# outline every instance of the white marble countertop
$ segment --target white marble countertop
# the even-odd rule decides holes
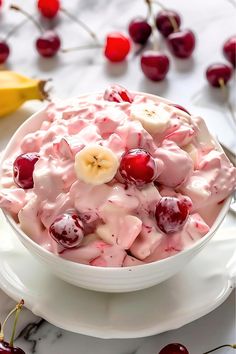
[[[38,57],[34,49],[34,39],[37,35],[37,31],[31,23],[27,23],[11,40],[12,54],[8,64],[8,68],[33,76],[43,78],[53,78],[54,94],[63,97],[72,96],[85,92],[103,90],[110,82],[117,82],[132,90],[139,90],[164,96],[185,106],[192,111],[203,115],[212,131],[226,144],[232,148],[234,147],[235,133],[219,91],[208,88],[204,76],[205,67],[211,63],[224,60],[222,54],[222,44],[230,35],[235,34],[236,7],[232,5],[233,0],[200,0],[196,1],[180,0],[164,0],[165,6],[178,10],[183,17],[184,27],[193,29],[197,35],[197,46],[193,59],[182,61],[171,58],[171,69],[167,79],[161,83],[153,83],[144,78],[139,67],[139,58],[131,56],[127,62],[120,64],[112,65],[106,62],[99,50],[92,50],[67,54],[61,54],[56,58],[47,61]],[[210,314],[180,329],[149,338],[124,340],[101,340],[74,334],[61,330],[36,317],[27,310],[23,311],[19,327],[20,339],[16,342],[29,354],[33,353],[42,354],[72,354],[76,353],[85,354],[156,354],[162,346],[170,342],[182,342],[188,346],[191,354],[199,354],[213,347],[228,342],[235,342],[235,291],[221,307]],[[145,9],[144,1],[140,0],[74,0],[68,1],[64,0],[64,5],[69,10],[83,19],[93,28],[101,40],[110,30],[124,30],[131,18],[144,13]],[[62,38],[64,47],[68,47],[90,42],[90,38],[68,19],[61,15],[56,27]],[[27,104],[15,114],[0,121],[0,150],[4,147],[14,131],[31,113],[35,109],[35,105]],[[0,17],[0,34],[5,33],[15,24],[22,20],[21,15],[10,12],[7,8],[10,1],[5,0],[5,7]],[[13,302],[0,290],[0,318],[4,317],[5,313],[13,306]],[[15,3],[20,4],[29,10],[33,9],[34,1],[28,0],[16,0]],[[229,215],[224,225],[235,224],[235,219]],[[160,47],[166,52],[165,43],[160,39]],[[230,353],[230,349],[225,349],[222,353]]]

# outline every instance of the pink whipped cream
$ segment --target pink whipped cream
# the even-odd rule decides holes
[[[230,194],[236,186],[236,170],[211,137],[202,118],[190,115],[161,99],[142,94],[134,94],[130,100],[114,102],[102,94],[92,94],[64,101],[57,101],[50,103],[46,110],[39,129],[35,130],[32,124],[32,132],[28,134],[17,144],[14,152],[3,162],[1,179],[0,206],[11,213],[23,231],[33,240],[43,247],[65,259],[94,266],[117,267],[138,265],[163,259],[182,251],[206,235],[220,211],[223,202]],[[150,183],[139,185],[125,182],[118,170],[109,182],[97,184],[87,183],[85,178],[79,178],[75,168],[75,156],[88,146],[99,146],[109,149],[116,158],[119,164],[124,154],[131,149],[143,149],[151,155],[156,167],[156,175]],[[155,214],[156,207],[163,197],[174,197],[186,200],[191,207],[184,223],[177,232],[166,233],[158,226]],[[77,214],[83,225],[83,241],[73,247],[64,247],[51,236],[50,227],[59,216],[68,213]],[[30,152],[37,153],[39,157],[34,167],[32,188],[25,189],[16,185],[13,174],[13,163],[18,156]],[[151,122],[145,121],[144,105],[154,105],[158,110],[158,116],[153,118],[161,121],[159,125],[153,127]],[[206,209],[211,210],[211,218],[207,214]]]

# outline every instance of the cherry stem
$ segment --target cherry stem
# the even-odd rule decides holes
[[[5,39],[6,41],[16,32],[25,24],[28,22],[28,18],[27,18],[21,22],[10,30],[6,36]]]
[[[173,28],[174,32],[177,32],[179,29],[178,23],[177,22],[174,17],[175,16],[168,16],[170,22]],[[147,0],[145,1],[153,3],[157,5],[163,10],[167,10],[165,6],[160,2],[157,0]]]
[[[86,31],[92,38],[93,39],[97,41],[98,43],[99,41],[96,34],[81,20],[76,17],[72,14],[68,12],[65,8],[61,8],[60,10],[68,17],[71,19]]]
[[[225,344],[227,345],[223,345],[213,349],[207,352],[203,353],[204,354],[209,354],[220,349],[228,347],[229,348],[236,349],[236,344],[231,345],[229,344]]]
[[[16,328],[20,313],[24,304],[24,300],[21,300],[19,304],[16,305],[16,309],[15,318],[13,326],[13,329],[9,345],[11,347],[15,346],[14,345],[14,340],[15,336]]]
[[[17,304],[13,310],[11,310],[5,319],[1,327],[0,336],[0,342],[4,340],[4,329],[7,322],[12,315],[18,310],[19,306],[22,307],[24,303],[23,299],[22,301],[21,299],[20,303]]]
[[[226,86],[223,78],[220,78],[219,81],[220,88],[222,89],[226,104],[230,113],[233,123],[234,124],[236,124],[236,118],[235,113],[229,98],[229,91]]]
[[[153,36],[153,50],[156,51],[158,50],[158,45],[157,34],[157,30],[155,24],[155,17],[154,17],[152,5],[153,1],[151,0],[145,0],[146,3],[148,7],[147,21],[150,17],[152,20],[152,24],[151,24]]]
[[[33,18],[33,16],[26,11],[20,8],[19,6],[12,4],[11,6],[10,4],[10,9],[17,11],[23,14],[24,15],[33,22],[40,32],[42,34],[44,31],[40,24]]]
[[[90,45],[87,45],[75,47],[62,49],[61,52],[65,53],[73,51],[81,50],[92,49],[101,48],[104,46],[101,44],[94,44]]]

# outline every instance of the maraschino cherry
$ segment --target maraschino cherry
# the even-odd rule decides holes
[[[133,41],[135,43],[143,45],[146,43],[152,32],[152,28],[150,24],[147,21],[147,20],[141,17],[139,17],[134,19],[130,22],[128,30],[129,30],[129,34]]]
[[[117,84],[116,84],[108,87],[105,91],[104,96],[103,95],[104,100],[108,101],[121,103],[124,102],[132,103],[133,99],[131,95],[128,91],[128,90],[121,86]]]
[[[44,17],[51,19],[57,16],[58,13],[60,9],[60,1],[58,0],[38,0],[37,5],[40,12]]]
[[[226,59],[235,67],[236,67],[236,35],[235,35],[231,37],[224,43],[223,50],[223,52]]]
[[[65,213],[58,216],[51,225],[49,229],[49,233],[52,238],[60,245],[65,248],[71,248],[78,247],[82,241],[84,236],[84,229],[83,224],[81,220],[77,214],[73,213]]]
[[[26,189],[28,189],[33,188],[34,184],[33,177],[33,173],[36,162],[40,159],[38,153],[30,152],[31,153],[27,153],[19,155],[15,160],[13,164],[13,172],[14,180],[15,184],[21,188]]]
[[[112,62],[120,62],[124,60],[126,58],[130,51],[131,46],[129,38],[125,36],[125,35],[119,32],[113,32],[108,34],[106,40],[104,48],[104,54],[107,59]]]
[[[208,67],[206,71],[206,77],[211,86],[221,88],[219,87],[224,87],[228,82],[230,79],[232,75],[232,69],[229,65],[221,63],[213,64]]]
[[[14,341],[16,329],[16,326],[18,321],[19,315],[24,304],[24,302],[22,299],[16,306],[8,315],[2,325],[0,335],[0,353],[3,354],[25,354],[25,353],[22,349],[18,347],[14,347]],[[10,343],[6,342],[4,339],[4,331],[5,325],[8,320],[14,313],[15,315],[15,319],[11,338]]]
[[[146,151],[142,149],[131,149],[125,153],[122,157],[120,164],[119,170],[120,174],[125,181],[132,184],[139,186],[145,185],[145,184],[153,182],[156,177],[157,168],[156,163],[153,157]]]
[[[11,5],[10,8],[16,11],[19,11],[32,21],[39,30],[41,34],[37,39],[36,42],[36,48],[39,54],[44,57],[48,58],[53,57],[56,55],[59,50],[61,46],[61,42],[59,36],[53,31],[52,30],[48,31],[44,31],[40,24],[27,12],[16,5]]]
[[[181,24],[181,19],[179,15],[176,11],[166,9],[162,9],[164,10],[159,11],[156,17],[156,26],[159,31],[164,37],[168,37],[169,35],[175,31],[179,31],[178,30]]]
[[[189,215],[191,205],[190,201],[185,198],[180,199],[176,197],[162,197],[157,205],[155,214],[157,225],[162,232],[169,234],[177,232],[181,230],[185,224]]]
[[[144,52],[141,57],[141,66],[142,70],[146,77],[153,81],[162,81],[166,76],[169,70],[169,61],[168,57],[164,54],[158,51],[153,50],[149,50],[149,51]]]
[[[196,42],[194,33],[190,30],[180,30],[176,32],[174,32],[168,36],[167,41],[169,47],[173,55],[179,58],[186,59],[184,58],[189,58],[192,54],[194,50],[195,46],[195,42]]]

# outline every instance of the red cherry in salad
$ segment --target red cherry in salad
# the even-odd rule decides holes
[[[2,64],[6,62],[8,58],[10,53],[10,49],[6,41],[2,40],[0,40],[0,64]]]
[[[13,172],[14,180],[15,184],[19,186],[20,188],[27,189],[33,188],[34,184],[33,177],[34,168],[36,163],[39,159],[39,155],[37,153],[31,152],[32,153],[27,153],[19,155],[15,160],[13,164]]]
[[[84,235],[84,229],[83,224],[81,220],[78,215],[70,213],[65,213],[63,214],[58,216],[51,225],[49,229],[49,233],[52,238],[59,244],[65,248],[71,248],[79,246],[83,239]]]
[[[119,170],[120,174],[127,183],[131,183],[136,185],[141,186],[145,184],[153,182],[156,176],[157,168],[154,158],[146,151],[142,149],[131,149],[125,153],[122,157],[120,164]]]
[[[61,46],[61,42],[59,37],[55,32],[51,31],[46,31],[37,39],[36,44],[36,48],[39,54],[43,57],[52,57],[56,55],[59,50]]]
[[[165,37],[167,37],[176,30],[178,29],[173,26],[174,23],[179,29],[181,23],[181,19],[178,13],[172,10],[162,10],[157,14],[156,19],[156,26],[160,33]]]
[[[232,69],[229,65],[220,63],[218,64],[213,64],[208,67],[206,71],[206,77],[209,83],[214,87],[221,87],[222,85],[226,85],[230,79],[232,75]]]
[[[25,354],[25,353],[21,348],[17,347],[13,347],[9,345],[10,344],[4,341],[1,341],[0,344],[0,353],[3,354]]]
[[[131,21],[128,28],[130,37],[132,38],[133,42],[138,44],[142,44],[142,45],[146,43],[152,32],[152,28],[150,24],[143,18],[136,18]]]
[[[143,72],[146,77],[153,81],[162,81],[166,76],[169,70],[169,61],[168,57],[164,54],[153,50],[149,50],[149,51],[144,52],[141,57],[141,68]]]
[[[108,101],[121,103],[123,102],[127,102],[132,103],[133,101],[133,99],[131,95],[128,91],[128,90],[121,86],[117,84],[116,84],[108,87],[105,91],[103,98]]]
[[[107,59],[112,62],[120,62],[124,60],[127,56],[129,53],[131,46],[129,38],[122,34],[118,32],[113,32],[107,35],[105,46],[104,49],[104,54]]]
[[[235,35],[231,37],[224,43],[223,50],[223,52],[226,59],[235,67],[236,67],[236,35]]]
[[[60,9],[60,1],[58,0],[38,0],[38,4],[37,5],[40,12],[43,16],[50,19],[56,17]]]
[[[190,30],[180,30],[182,31],[175,32],[169,35],[167,39],[168,45],[173,55],[179,58],[186,59],[184,58],[189,58],[192,54],[194,50],[196,41],[194,33]]]
[[[157,205],[155,214],[157,225],[161,231],[167,234],[177,232],[181,230],[186,222],[189,215],[190,207],[190,201],[184,198],[180,199],[176,197],[162,197]]]
[[[160,354],[189,354],[189,352],[186,347],[181,344],[177,343],[171,343],[173,344],[169,344],[162,349],[159,353]]]

